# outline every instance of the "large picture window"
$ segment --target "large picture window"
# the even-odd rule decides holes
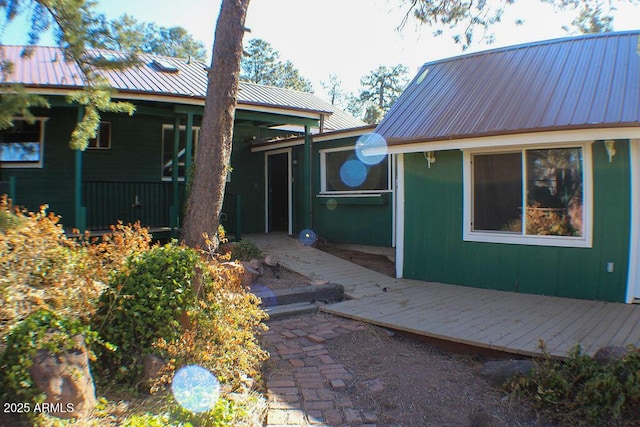
[[[171,180],[174,166],[173,161],[174,131],[174,125],[163,125],[162,178],[164,180]],[[180,181],[183,181],[185,177],[186,153],[186,126],[180,126],[178,160],[178,177]],[[195,150],[199,136],[200,127],[193,127],[192,130],[193,152],[195,155]]]
[[[43,135],[45,119],[37,119],[31,123],[22,119],[15,119],[12,126],[6,129],[0,130],[0,164],[4,167],[14,168],[21,167],[41,167],[43,156]]]
[[[357,157],[353,148],[346,149],[340,148],[341,149],[325,150],[320,151],[321,169],[321,193],[377,193],[391,190],[390,179],[389,155],[380,162],[372,165],[368,165],[360,161]]]
[[[467,200],[465,240],[567,246],[590,246],[590,203],[590,170],[585,170],[585,165],[591,165],[584,158],[590,158],[590,147],[582,145],[574,147],[525,149],[506,152],[488,152],[466,153],[467,170],[466,187]]]

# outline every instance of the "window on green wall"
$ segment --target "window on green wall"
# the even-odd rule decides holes
[[[38,118],[30,124],[27,120],[18,118],[13,121],[13,125],[9,128],[0,130],[0,163],[3,168],[11,168],[42,167],[43,155],[43,145],[44,125],[47,118]]]
[[[173,163],[174,130],[174,125],[168,124],[163,125],[162,172],[162,180],[171,180],[174,166]],[[185,177],[186,141],[186,127],[180,125],[178,159],[178,180],[183,181]],[[193,155],[195,155],[195,150],[199,136],[200,127],[192,127],[193,135],[192,134],[193,147]]]
[[[111,122],[100,122],[98,131],[95,138],[90,139],[88,145],[89,149],[111,149]]]
[[[391,190],[391,175],[388,155],[379,163],[372,165],[368,165],[359,161],[352,146],[347,148],[320,150],[321,174],[321,193],[379,193]]]
[[[590,146],[578,146],[522,149],[499,152],[477,152],[465,153],[467,172],[465,180],[466,208],[465,240],[562,246],[591,246],[589,226],[591,217],[590,198],[591,179],[590,166],[587,170],[584,165],[590,165]]]

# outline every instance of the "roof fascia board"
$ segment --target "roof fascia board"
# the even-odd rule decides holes
[[[304,138],[300,139],[299,137],[294,139],[288,139],[281,142],[267,144],[254,147],[251,148],[251,152],[262,152],[293,147],[296,146],[300,146],[304,145]]]
[[[448,140],[421,142],[393,145],[388,147],[388,153],[395,154],[450,150],[459,150],[485,148],[500,148],[570,142],[578,142],[615,139],[633,139],[640,138],[640,127],[623,127],[619,128],[606,128],[571,130],[553,131],[517,134],[493,136]]]
[[[286,124],[293,125],[291,124],[300,125],[307,125],[313,127],[319,127],[319,118],[303,118],[287,115],[252,111],[248,112],[242,109],[236,109],[235,118],[239,120],[247,120],[268,123]]]
[[[129,101],[145,101],[165,103],[171,103],[189,106],[195,106],[204,107],[206,101],[202,98],[171,95],[163,95],[144,93],[117,91],[113,98],[118,100]],[[310,111],[293,108],[261,105],[257,105],[252,103],[243,103],[241,100],[237,105],[236,110],[265,113],[269,113],[280,116],[284,115],[298,118],[309,119],[319,121],[322,115],[331,113]],[[67,96],[80,89],[79,87],[67,88],[39,87],[26,87],[26,92],[46,96]]]
[[[349,138],[362,135],[373,132],[375,125],[370,125],[368,126],[340,131],[329,132],[316,135],[311,135],[312,141],[315,143]],[[251,152],[261,152],[290,147],[304,145],[305,137],[296,137],[294,138],[290,138],[281,142],[273,143],[269,143],[251,148]]]

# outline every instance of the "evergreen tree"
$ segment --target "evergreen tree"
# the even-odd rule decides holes
[[[279,53],[267,42],[260,39],[250,39],[248,45],[244,52],[241,64],[241,71],[240,80],[260,84],[313,93],[313,89],[310,81],[301,76],[291,61],[280,62]]]
[[[352,97],[348,109],[355,115],[361,117],[367,123],[373,124],[379,122],[382,118],[395,102],[403,91],[408,81],[408,68],[403,65],[399,64],[393,67],[385,66],[380,66],[365,76],[361,78],[361,91],[357,97]]]

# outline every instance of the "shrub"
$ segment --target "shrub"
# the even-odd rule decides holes
[[[144,355],[153,352],[153,344],[170,363],[165,379],[168,383],[174,368],[187,364],[198,364],[214,371],[221,381],[233,382],[256,372],[254,366],[264,354],[254,339],[254,333],[264,315],[258,308],[258,300],[251,294],[244,292],[239,285],[239,271],[230,270],[215,261],[207,262],[198,251],[171,243],[130,258],[126,268],[112,276],[108,288],[100,299],[100,305],[95,324],[103,339],[117,346],[117,352],[103,355],[99,360],[103,374],[118,381],[133,384],[138,380]]]
[[[95,279],[95,272],[87,267],[87,254],[83,246],[73,239],[68,239],[59,223],[59,217],[47,212],[44,205],[38,213],[17,212],[12,213],[8,204],[3,200],[0,211],[4,217],[16,216],[10,221],[15,225],[0,231],[0,332],[3,336],[7,335],[11,327],[32,313],[40,309],[46,309],[66,317],[86,320],[93,311],[94,305],[104,286],[101,282]]]
[[[261,251],[253,241],[249,240],[242,240],[232,245],[231,259],[235,260],[248,261],[260,257]]]
[[[91,241],[68,238],[59,222],[60,217],[46,211],[46,205],[42,206],[39,212],[33,213],[22,210],[14,210],[6,198],[1,198],[0,203],[0,217],[6,226],[0,230],[0,333],[5,337],[11,328],[30,314],[41,309],[46,309],[64,317],[77,318],[87,324],[95,309],[97,300],[106,286],[109,276],[115,270],[122,268],[127,258],[132,254],[147,250],[151,240],[149,233],[138,225],[128,226],[119,225],[112,227],[113,233]]]
[[[640,349],[630,348],[628,353],[621,358],[609,364],[601,365],[590,356],[582,354],[581,348],[577,346],[569,353],[569,357],[563,361],[552,360],[541,344],[545,358],[536,362],[536,366],[531,375],[514,379],[510,385],[512,391],[533,401],[543,413],[551,419],[566,425],[621,425],[639,420],[640,415]]]
[[[4,374],[0,377],[0,388],[3,392],[3,398],[7,401],[31,403],[43,401],[44,397],[33,384],[29,370],[33,363],[33,359],[38,350],[47,350],[55,354],[68,350],[76,349],[78,345],[73,339],[76,335],[83,335],[87,344],[98,342],[97,335],[86,326],[76,319],[65,318],[47,310],[38,310],[30,315],[11,330],[6,338],[7,347],[0,357],[0,368]]]

